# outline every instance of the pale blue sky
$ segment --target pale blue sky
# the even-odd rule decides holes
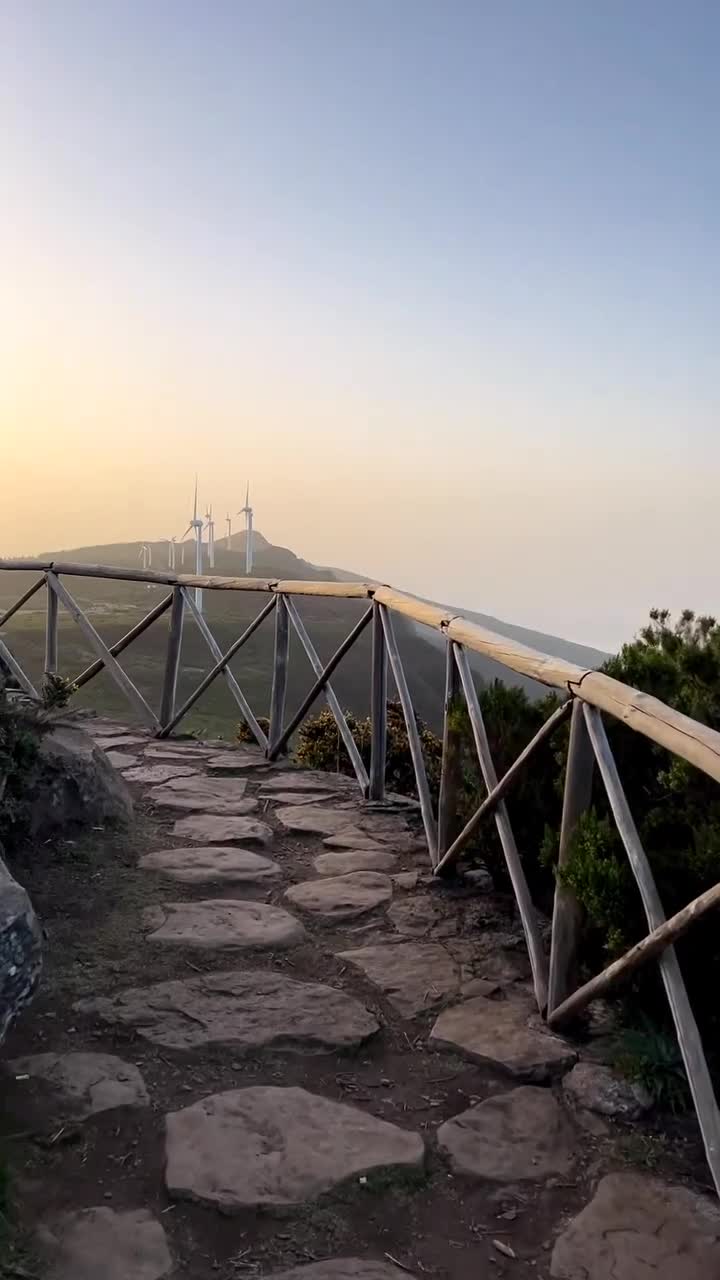
[[[153,1],[3,0],[0,81],[4,301],[0,305],[3,428],[15,457],[17,482],[0,518],[0,550],[180,533],[196,464],[207,498],[225,513],[252,473],[258,528],[310,558],[360,569],[417,591],[608,646],[632,632],[652,603],[710,609],[717,604],[715,550],[720,537],[718,444],[720,6],[691,0],[439,2],[386,0]]]

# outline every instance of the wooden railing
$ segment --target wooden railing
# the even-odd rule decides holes
[[[95,662],[70,679],[82,687],[105,668],[137,713],[158,737],[166,738],[220,675],[255,739],[269,759],[277,759],[319,695],[323,695],[335,719],[363,795],[372,802],[384,800],[388,674],[391,670],[405,720],[426,841],[434,875],[445,876],[455,866],[485,818],[495,820],[528,949],[537,1006],[552,1029],[565,1027],[594,999],[609,992],[650,958],[658,960],[715,1187],[720,1196],[720,1117],[703,1047],[673,945],[692,923],[720,903],[719,883],[667,921],[612,755],[601,714],[607,713],[720,782],[720,734],[651,697],[603,674],[536,651],[485,629],[462,616],[381,584],[370,582],[310,582],[186,575],[71,563],[5,559],[0,570],[34,572],[41,575],[0,618],[0,628],[43,588],[47,594],[45,672],[58,672],[58,607],[62,603],[97,656]],[[557,880],[548,958],[504,799],[541,743],[569,718],[570,728],[559,850],[560,868],[569,857],[574,829],[590,803],[593,774],[596,764],[643,903],[649,931],[645,938],[588,982],[578,987],[578,963],[583,911],[570,889]],[[501,779],[497,778],[467,652],[482,654],[565,695],[564,699]],[[394,614],[439,631],[446,640],[445,704],[439,801],[435,812],[412,701],[395,634]],[[172,588],[125,636],[108,647],[62,580],[77,577],[152,584]],[[372,631],[370,694],[372,738],[368,773],[332,687],[331,676],[364,630]],[[273,611],[275,616],[273,672],[268,735],[264,732],[228,664]],[[322,664],[294,603],[301,596],[367,600],[366,611],[328,662]],[[171,611],[160,707],[156,713],[120,666],[117,657],[167,611]],[[192,594],[193,590],[255,592],[264,598],[259,614],[223,654]],[[473,816],[458,832],[457,813],[460,782],[460,744],[455,710],[464,699],[487,794]],[[214,664],[179,709],[175,701],[186,610],[206,642]],[[291,627],[309,660],[317,678],[296,711],[286,720],[286,695]],[[29,698],[40,698],[19,659],[0,636],[0,658]]]

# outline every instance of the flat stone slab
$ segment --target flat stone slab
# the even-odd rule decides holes
[[[357,871],[371,870],[389,873],[396,869],[397,857],[387,849],[379,848],[375,850],[346,850],[330,851],[315,858],[313,865],[318,874],[325,876],[336,876]]]
[[[145,856],[140,861],[139,866],[143,869],[159,872],[174,880],[189,883],[222,882],[261,884],[276,878],[282,874],[280,866],[275,862],[251,851],[230,846],[194,846],[185,848],[175,848],[156,851]]]
[[[145,759],[172,760],[196,760],[206,763],[207,759],[213,754],[214,749],[191,743],[178,743],[174,745],[164,745],[155,743],[145,747],[144,753]]]
[[[376,1260],[349,1257],[325,1259],[319,1262],[310,1263],[279,1272],[272,1273],[266,1280],[401,1280],[407,1269],[403,1267],[403,1271],[389,1263]]]
[[[125,780],[131,782],[155,784],[165,782],[174,778],[188,778],[199,773],[195,765],[178,763],[174,764],[168,762],[156,764],[146,764],[123,770],[123,776]]]
[[[195,902],[167,903],[159,907],[147,908],[143,913],[143,922],[149,941],[167,945],[179,945],[210,950],[228,948],[237,948],[249,950],[284,950],[303,941],[305,932],[301,923],[281,908],[269,904],[230,899],[218,899]]]
[[[441,1125],[437,1132],[438,1148],[447,1156],[454,1171],[465,1175],[504,1182],[543,1179],[552,1175],[565,1175],[573,1165],[576,1135],[568,1117],[549,1089],[532,1086],[521,1086],[509,1092],[494,1096],[468,1109]]]
[[[166,1184],[170,1196],[212,1204],[229,1211],[264,1205],[297,1205],[311,1200],[352,1177],[391,1167],[416,1168],[423,1162],[424,1146],[421,1137],[349,1106],[326,1099],[300,1088],[252,1087],[211,1096],[186,1109],[166,1116]]]
[[[412,1017],[440,1002],[459,994],[461,983],[461,967],[440,943],[393,942],[381,943],[339,953],[338,958],[362,970],[368,979],[381,990],[392,1005],[403,1017]]]
[[[238,800],[245,795],[247,788],[247,780],[230,778],[211,778],[197,774],[197,770],[193,770],[196,776],[190,777],[178,776],[167,781],[165,789],[185,794],[202,795],[215,799]]]
[[[420,893],[394,902],[388,913],[388,917],[398,933],[406,937],[421,938],[426,937],[441,938],[457,936],[461,925],[457,902],[453,902],[434,894]]]
[[[333,796],[329,793],[325,794],[310,792],[304,793],[300,792],[274,791],[260,790],[261,799],[288,806],[299,806],[316,803],[319,801],[332,800]]]
[[[145,1209],[118,1211],[102,1206],[67,1214],[41,1226],[37,1234],[38,1247],[48,1262],[47,1280],[159,1280],[170,1275],[173,1266],[164,1231],[158,1221]]]
[[[430,1034],[433,1044],[447,1047],[474,1061],[491,1064],[522,1080],[540,1082],[562,1074],[574,1064],[578,1055],[565,1041],[533,1025],[532,1004],[518,999],[492,1000],[482,996],[477,996],[445,1010],[440,1014]]]
[[[422,840],[409,833],[378,829],[366,831],[355,825],[351,825],[336,835],[329,836],[323,839],[323,845],[329,849],[388,849],[399,855],[418,852],[426,852],[426,845]]]
[[[16,1076],[29,1075],[31,1080],[38,1079],[50,1087],[61,1108],[76,1117],[81,1118],[119,1107],[147,1107],[150,1101],[142,1075],[136,1066],[109,1054],[79,1052],[62,1055],[50,1053],[12,1060],[7,1065],[10,1072]]]
[[[550,1275],[556,1280],[720,1280],[720,1212],[716,1203],[683,1187],[670,1185],[636,1173],[624,1172],[607,1175],[599,1183],[594,1197],[558,1238],[552,1254]]]
[[[230,799],[222,797],[214,797],[210,794],[171,790],[165,786],[153,787],[148,794],[148,798],[157,806],[187,812],[203,812],[218,816],[242,816],[257,811],[259,804],[257,800],[252,798],[244,798]]]
[[[403,818],[392,815],[372,814],[361,811],[354,805],[348,809],[318,804],[305,804],[298,806],[290,806],[279,808],[276,812],[276,816],[281,825],[292,832],[322,835],[336,835],[350,828],[357,828],[371,834],[382,832],[387,835],[405,833],[407,829]]]
[[[306,769],[274,771],[271,777],[263,781],[263,790],[272,790],[296,792],[318,792],[331,791],[335,795],[339,791],[352,794],[356,786],[355,781],[347,776]]]
[[[358,871],[344,875],[303,882],[288,889],[284,896],[293,906],[330,922],[354,918],[390,901],[392,894],[392,883],[388,877],[378,872]]]
[[[566,1096],[575,1106],[606,1116],[630,1120],[637,1119],[654,1105],[651,1095],[640,1085],[624,1078],[602,1064],[590,1062],[578,1062],[563,1080],[563,1090]]]
[[[121,751],[112,751],[108,750],[106,753],[106,758],[113,767],[121,771],[137,765],[137,757]]]
[[[74,1006],[77,1012],[96,1014],[109,1024],[131,1026],[147,1040],[172,1049],[188,1049],[211,1043],[231,1045],[235,1051],[253,1053],[262,1049],[308,1054],[350,1049],[359,1046],[378,1031],[378,1022],[358,1001],[343,992],[322,984],[300,982],[273,971],[244,969],[216,973],[121,991],[112,997],[87,999]]]
[[[119,734],[108,736],[98,734],[96,735],[91,735],[97,746],[104,750],[113,750],[124,747],[148,744],[148,738],[130,734]]]
[[[267,824],[246,816],[220,815],[203,812],[176,821],[172,830],[172,835],[180,839],[188,839],[204,845],[213,843],[222,844],[234,843],[267,845],[273,840],[273,831]]]
[[[257,769],[261,770],[269,768],[269,764],[260,753],[250,756],[229,751],[224,753],[217,753],[209,756],[207,762],[208,769],[212,772],[228,774],[241,773]]]

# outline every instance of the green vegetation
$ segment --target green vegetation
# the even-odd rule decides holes
[[[4,684],[0,683],[0,831],[3,835],[0,850],[10,850],[21,840],[27,828],[33,787],[29,784],[35,768],[42,725],[41,717],[21,703],[17,704],[10,701]]]

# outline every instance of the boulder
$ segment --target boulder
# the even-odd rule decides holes
[[[38,983],[42,966],[42,932],[27,893],[13,878],[0,858],[0,1043],[4,1040],[9,1027],[23,1007],[30,1002]]]
[[[563,1090],[571,1102],[578,1107],[601,1115],[629,1120],[637,1119],[652,1107],[652,1097],[641,1085],[623,1078],[602,1064],[590,1062],[578,1062],[563,1080]]]
[[[38,750],[37,766],[30,820],[30,836],[38,841],[48,839],[61,830],[64,834],[80,825],[86,829],[108,825],[128,826],[132,819],[133,809],[131,796],[126,784],[108,761],[104,753],[82,728],[68,724],[58,724],[41,735]]]

